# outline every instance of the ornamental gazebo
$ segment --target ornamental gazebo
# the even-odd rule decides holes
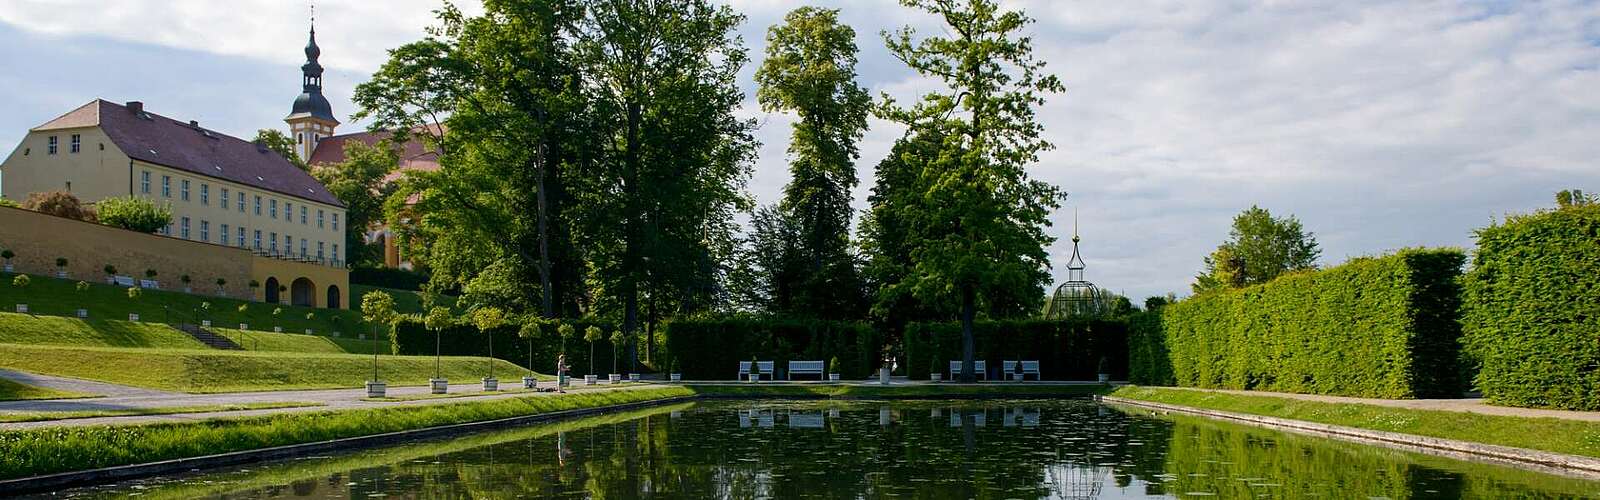
[[[1067,281],[1058,286],[1045,305],[1044,314],[1045,319],[1061,319],[1077,316],[1097,316],[1105,314],[1111,310],[1114,298],[1112,294],[1100,289],[1090,282],[1084,279],[1085,263],[1081,257],[1079,249],[1080,238],[1077,232],[1076,214],[1075,216],[1072,254],[1067,264]]]

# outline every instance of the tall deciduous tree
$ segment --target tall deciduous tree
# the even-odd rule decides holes
[[[359,141],[345,141],[345,161],[339,163],[319,165],[310,172],[336,197],[346,205],[346,219],[344,223],[346,260],[355,265],[375,267],[382,263],[381,249],[366,243],[365,233],[373,223],[383,220],[383,202],[393,189],[385,180],[395,170],[398,162],[398,153],[395,146],[386,141],[374,147]]]
[[[925,302],[949,301],[958,304],[963,334],[963,382],[974,379],[973,323],[979,310],[1020,315],[1037,311],[1049,278],[1046,246],[1054,240],[1045,234],[1049,214],[1065,195],[1058,187],[1030,178],[1025,168],[1052,146],[1040,137],[1042,130],[1033,109],[1043,104],[1043,94],[1064,90],[1056,77],[1043,73],[1044,63],[1034,58],[1031,38],[1019,34],[1032,20],[1017,11],[1002,11],[994,0],[902,0],[902,4],[934,14],[948,26],[950,34],[914,40],[917,35],[910,26],[884,37],[891,53],[921,75],[942,80],[949,91],[929,94],[910,107],[899,106],[886,97],[881,115],[918,131],[933,129],[943,136],[937,155],[920,173],[919,186],[926,186],[919,203],[901,207],[917,238],[907,243],[913,267],[907,284],[916,297]]]
[[[1315,268],[1320,251],[1313,233],[1307,232],[1295,217],[1275,218],[1268,210],[1253,206],[1235,217],[1229,238],[1204,260],[1205,267],[1191,288],[1196,293],[1220,289],[1237,288],[1267,282],[1285,273]]]
[[[862,313],[861,282],[850,250],[851,190],[858,182],[854,162],[859,156],[857,144],[866,129],[871,102],[866,91],[856,83],[857,50],[854,30],[838,22],[838,10],[802,7],[787,13],[783,24],[772,26],[767,33],[766,58],[755,74],[758,101],[764,110],[796,113],[789,149],[791,178],[774,218],[793,220],[799,243],[782,249],[784,256],[767,256],[800,262],[802,269],[783,267],[771,269],[774,288],[782,292],[772,298],[773,306],[778,312],[849,318]]]
[[[275,129],[259,129],[254,141],[262,144],[287,160],[293,165],[304,171],[308,171],[309,167],[297,154],[295,140],[283,132]]]

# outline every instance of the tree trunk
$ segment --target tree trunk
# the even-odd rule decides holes
[[[639,302],[638,297],[639,290],[638,277],[640,270],[640,246],[642,238],[639,217],[640,206],[637,199],[639,190],[638,181],[641,160],[640,149],[640,129],[642,118],[642,107],[636,102],[628,102],[626,139],[627,147],[624,183],[625,211],[625,245],[623,262],[624,268],[623,278],[624,310],[623,332],[624,336],[631,339],[637,327]],[[630,344],[630,357],[634,356]]]
[[[549,241],[546,187],[545,182],[548,165],[546,161],[545,146],[543,138],[537,149],[536,156],[538,164],[536,168],[537,232],[538,231],[539,272],[541,283],[541,313],[544,318],[550,319],[555,318],[549,250]]]
[[[974,325],[975,309],[975,291],[973,286],[965,283],[961,288],[961,306],[960,317],[962,329],[962,373],[959,382],[966,383],[971,383],[976,381],[975,365]]]

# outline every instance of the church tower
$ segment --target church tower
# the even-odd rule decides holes
[[[294,101],[291,113],[285,120],[290,128],[290,135],[296,144],[296,151],[302,161],[309,162],[311,155],[320,139],[333,135],[335,127],[340,123],[332,114],[330,102],[322,95],[322,77],[323,69],[318,62],[320,50],[316,43],[313,17],[308,44],[305,48],[306,62],[302,67],[303,77],[303,91]]]

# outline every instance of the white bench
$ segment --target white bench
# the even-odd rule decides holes
[[[826,378],[824,371],[824,361],[819,360],[811,361],[809,360],[801,361],[792,360],[788,362],[787,378],[791,380],[794,374],[813,374],[822,379]]]
[[[1037,360],[1021,360],[1023,377],[1024,381],[1028,375],[1032,375],[1037,380],[1041,380],[1039,367],[1041,363]],[[1002,371],[1007,374],[1012,374],[1016,373],[1017,360],[1005,360],[1001,366]]]
[[[950,361],[949,368],[949,373],[951,381],[958,380],[958,376],[962,373],[962,361]],[[977,377],[987,380],[987,375],[986,362],[983,360],[974,360],[974,370]]]
[[[765,376],[769,379],[773,378],[774,361],[756,361],[758,372],[756,377]],[[738,375],[740,380],[747,380],[751,372],[751,362],[742,360],[739,364],[739,371]]]

